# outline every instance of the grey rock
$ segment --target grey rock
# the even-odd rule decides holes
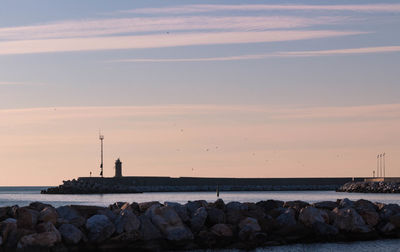
[[[50,222],[43,222],[45,223],[41,223],[36,226],[36,229],[38,233],[51,232],[55,233],[56,236],[58,241],[61,241],[61,235],[54,225]]]
[[[334,213],[334,217],[333,224],[336,227],[340,230],[343,230],[348,232],[361,233],[366,233],[371,231],[371,228],[366,225],[362,217],[358,214],[356,210],[352,208],[335,208],[332,212]]]
[[[396,214],[400,213],[400,206],[396,204],[387,204],[382,207],[379,212],[381,220],[389,220],[390,217]]]
[[[299,217],[299,221],[305,225],[305,226],[312,227],[314,223],[318,222],[325,223],[329,223],[329,218],[328,214],[325,211],[309,206],[306,207],[300,210]]]
[[[153,224],[159,229],[166,239],[173,241],[189,240],[193,239],[193,235],[189,228],[187,228],[172,207],[166,206],[153,206],[146,211],[146,216],[149,216]]]
[[[231,228],[228,225],[224,224],[216,224],[210,228],[210,231],[214,234],[221,237],[231,237],[233,236],[233,232]]]
[[[53,247],[55,244],[60,242],[59,235],[58,237],[57,233],[51,232],[45,232],[41,233],[37,233],[24,236],[20,239],[18,243],[17,248],[22,249],[26,249],[32,247]]]
[[[116,232],[119,234],[125,232],[131,233],[130,232],[138,230],[140,226],[140,221],[137,217],[132,211],[130,207],[121,211],[119,215],[116,219],[115,222]]]
[[[58,212],[59,217],[65,220],[69,223],[75,225],[76,227],[80,227],[84,225],[86,221],[84,217],[75,209],[69,206],[62,206],[57,208],[56,207],[57,214]]]
[[[139,207],[139,209],[141,212],[145,212],[151,207],[154,205],[161,206],[161,203],[157,201],[153,201],[149,202],[146,202],[138,203]]]
[[[314,222],[312,225],[313,230],[315,231],[316,235],[321,236],[334,236],[338,234],[339,232],[338,228],[337,228],[334,226],[327,224],[323,222]]]
[[[139,231],[143,240],[147,241],[150,240],[156,240],[162,238],[162,235],[160,231],[157,227],[156,228],[148,217],[144,215],[141,215],[138,217],[141,223]]]
[[[35,226],[38,220],[39,212],[35,210],[31,209],[27,207],[22,207],[17,210],[18,219],[17,217],[17,224],[19,228],[33,229]]]
[[[291,208],[289,208],[285,210],[285,212],[280,215],[276,218],[277,223],[281,226],[293,226],[297,224],[297,222],[295,216],[295,211]]]
[[[396,228],[400,228],[400,214],[396,214],[389,217],[390,224],[391,222]]]
[[[182,205],[178,203],[172,202],[165,202],[164,205],[172,207],[179,216],[183,222],[188,222],[190,220],[188,212],[186,206]]]
[[[316,208],[331,210],[335,209],[334,208],[338,207],[338,206],[337,202],[331,201],[321,201],[323,202],[318,202],[311,205],[314,206]]]
[[[248,217],[244,219],[239,223],[239,228],[242,229],[246,227],[246,228],[248,227],[252,232],[256,232],[261,231],[261,228],[257,220],[258,219],[250,218],[252,217]]]
[[[71,224],[63,224],[59,227],[59,231],[61,235],[63,240],[68,244],[77,244],[82,240],[83,236],[83,234],[80,229],[79,229],[75,226]]]
[[[201,207],[197,209],[193,215],[192,219],[190,220],[190,224],[192,231],[196,233],[200,231],[203,228],[208,215],[207,211],[205,207]]]
[[[226,210],[229,211],[233,210],[240,211],[246,211],[248,210],[248,206],[245,204],[238,202],[233,201],[226,204]]]
[[[225,223],[226,219],[224,211],[220,209],[211,207],[213,208],[206,208],[207,212],[207,222],[211,225],[219,224],[221,223]]]
[[[89,232],[88,239],[93,242],[99,243],[104,241],[111,237],[111,236],[115,231],[115,227],[114,225],[106,216],[102,215],[95,215],[91,217],[86,221],[86,228]]]
[[[354,206],[354,202],[348,199],[349,198],[343,198],[345,199],[338,200],[339,209],[340,208],[353,208]]]
[[[58,217],[58,215],[56,209],[50,206],[51,207],[46,207],[40,211],[38,219],[39,222],[51,222],[52,224],[56,224]]]
[[[202,207],[206,207],[207,206],[207,202],[203,200],[199,200],[197,201],[190,201],[185,204],[190,216],[192,217],[198,208]]]

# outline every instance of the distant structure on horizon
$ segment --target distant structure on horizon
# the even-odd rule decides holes
[[[119,158],[115,161],[115,175],[114,177],[118,178],[122,177],[122,163]]]

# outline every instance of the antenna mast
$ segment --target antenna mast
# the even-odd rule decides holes
[[[99,131],[99,138],[101,141],[101,158],[100,171],[101,169],[100,173],[100,176],[103,177],[103,143],[104,137]]]

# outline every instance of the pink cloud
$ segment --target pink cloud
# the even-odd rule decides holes
[[[281,10],[291,10],[314,11],[343,11],[366,12],[400,12],[400,4],[361,4],[339,5],[290,5],[292,4],[284,5],[253,4],[233,5],[218,5],[200,4],[198,5],[189,5],[172,7],[156,8],[144,8],[122,11],[120,12],[142,14],[173,14],[198,13],[224,11],[258,11]]]
[[[309,31],[295,30],[291,31],[283,30],[276,30],[272,31],[250,32],[190,33],[164,34],[132,36],[99,37],[81,38],[52,39],[34,40],[10,41],[0,42],[0,55],[21,54],[47,53],[62,52],[87,51],[126,49],[160,48],[169,47],[205,45],[228,44],[251,43],[259,43],[283,41],[290,41],[345,36],[361,34],[365,34],[365,32],[353,31],[343,31],[325,30]]]

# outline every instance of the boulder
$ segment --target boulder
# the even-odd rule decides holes
[[[86,228],[89,232],[88,237],[91,242],[99,243],[104,241],[111,237],[111,236],[115,231],[115,227],[114,225],[106,216],[102,215],[95,215],[91,217],[86,221]]]
[[[354,202],[348,199],[349,198],[346,198],[342,199],[341,200],[339,199],[337,200],[338,206],[338,208],[353,208],[354,206]]]
[[[215,224],[215,225],[211,227],[210,231],[214,234],[221,237],[231,237],[233,236],[233,232],[231,228],[228,225],[224,224]]]
[[[32,202],[31,204],[30,202],[29,208],[30,208],[39,212],[43,210],[43,209],[48,207],[52,207],[51,205],[40,202]]]
[[[193,232],[197,233],[198,232],[203,228],[206,221],[208,215],[207,211],[205,207],[201,207],[197,209],[193,215],[193,216],[190,221],[190,226]]]
[[[334,216],[333,225],[336,227],[340,230],[356,233],[366,233],[371,231],[371,228],[366,225],[365,222],[362,217],[358,214],[356,210],[352,208],[335,208],[332,212],[334,213],[333,218]]]
[[[362,217],[368,226],[373,227],[378,224],[380,218],[378,213],[377,212],[378,207],[376,205],[369,201],[361,199],[362,200],[357,200],[354,204],[355,209]]]
[[[387,204],[382,207],[379,212],[380,218],[383,220],[389,220],[390,217],[396,214],[400,213],[400,206],[396,204]]]
[[[244,219],[239,223],[239,228],[242,229],[246,227],[248,227],[251,231],[256,232],[261,231],[261,228],[257,220],[258,219],[250,218],[252,217],[248,217]]]
[[[239,202],[233,201],[226,204],[226,211],[233,211],[231,210],[238,211],[246,211],[248,210],[248,206],[245,204]]]
[[[118,215],[111,210],[107,208],[99,210],[98,210],[96,214],[103,215],[107,216],[111,222],[115,222],[115,220],[116,220],[120,213],[120,211],[118,211]]]
[[[150,207],[154,205],[161,206],[161,203],[157,201],[152,201],[150,202],[146,202],[138,203],[139,209],[141,213],[142,211],[142,213],[147,211]]]
[[[71,224],[63,224],[59,227],[59,231],[65,243],[75,245],[73,244],[78,244],[82,239],[83,238],[83,234],[80,229],[79,229],[75,226]]]
[[[187,228],[172,207],[166,206],[159,206],[155,205],[150,208],[146,211],[146,216],[149,216],[152,222],[161,232],[167,240],[174,241],[189,240],[193,239],[193,235],[189,228]]]
[[[57,237],[58,241],[61,241],[61,235],[54,225],[50,222],[43,222],[45,223],[41,223],[36,226],[36,229],[38,233],[51,232],[55,233],[55,234]]]
[[[216,224],[225,223],[226,219],[224,211],[218,208],[211,207],[207,207],[209,208],[206,208],[207,212],[207,223],[211,226]]]
[[[239,235],[240,240],[244,241],[253,239],[255,235],[255,233],[261,231],[261,227],[259,225],[257,220],[253,218],[249,217],[247,217],[240,222],[239,225],[240,230],[238,235]]]
[[[65,220],[69,223],[75,225],[76,227],[80,227],[84,225],[86,221],[84,217],[76,210],[73,208],[69,206],[63,206],[56,208],[56,210],[59,217]]]
[[[162,238],[162,235],[158,228],[155,227],[151,221],[150,218],[144,215],[141,215],[138,217],[141,223],[139,230],[141,236],[143,240],[147,241],[150,240],[156,240]]]
[[[226,215],[226,222],[230,224],[235,225],[239,223],[245,216],[243,215],[243,211],[239,210],[231,209],[233,210],[227,210]]]
[[[275,200],[268,200],[266,201],[261,201],[256,203],[256,205],[262,207],[266,213],[273,209],[283,207],[284,203],[283,201]]]
[[[338,207],[338,203],[333,201],[324,201],[320,202],[314,203],[311,205],[316,208],[322,209],[326,209],[331,211],[332,210],[337,207]]]
[[[379,228],[379,231],[385,235],[391,235],[396,228],[397,227],[392,224],[392,223],[389,222]]]
[[[127,208],[121,211],[117,218],[116,217],[115,224],[116,232],[119,234],[124,232],[128,232],[129,233],[133,231],[137,231],[139,229],[140,225],[140,221],[137,217],[132,211],[132,210],[129,205],[129,208]]]
[[[20,239],[18,243],[17,248],[22,249],[26,249],[30,247],[48,247],[46,248],[52,247],[57,243],[61,241],[59,236],[60,235],[54,232],[44,232],[42,233],[37,233],[24,236]]]
[[[188,222],[190,220],[186,206],[182,205],[178,203],[172,202],[164,202],[164,205],[172,207],[179,216],[183,222]]]
[[[289,208],[284,211],[286,212],[284,212],[276,218],[276,220],[279,226],[293,226],[297,224],[296,218],[295,217],[295,213],[294,209],[290,208]]]
[[[86,219],[89,218],[94,215],[98,214],[99,211],[107,209],[108,208],[97,206],[77,205],[71,205],[71,209],[72,208],[78,212],[82,217]]]
[[[317,221],[319,222],[314,222],[312,225],[312,227],[314,231],[317,236],[334,236],[338,234],[339,232],[338,228],[337,228],[334,226],[321,222]]]
[[[297,200],[295,201],[291,201],[285,202],[283,207],[286,208],[293,208],[296,212],[297,214],[302,208],[306,208],[304,207],[309,206],[309,203],[302,201]]]
[[[4,244],[7,240],[9,235],[14,232],[15,234],[17,230],[17,226],[16,221],[15,219],[8,218],[8,219],[0,223],[0,235],[2,238]]]
[[[17,222],[18,228],[20,228],[33,229],[35,226],[38,220],[39,212],[35,210],[31,209],[27,207],[22,207],[18,209],[17,213],[18,217],[17,218]]]
[[[329,218],[328,214],[324,211],[316,208],[314,207],[308,206],[300,210],[299,217],[299,221],[303,223],[304,225],[308,227],[312,227],[314,223],[318,222],[325,223],[329,223]]]
[[[3,239],[0,235],[0,248],[3,244]]]
[[[52,207],[46,207],[40,211],[38,219],[39,222],[51,222],[52,224],[56,224],[58,217],[58,215],[56,209]]]
[[[199,200],[195,201],[190,201],[185,204],[190,216],[193,217],[193,216],[197,209],[201,207],[205,207],[207,206],[207,202],[204,200]]]
[[[391,222],[396,228],[400,228],[400,214],[396,214],[389,217],[390,224]]]
[[[8,212],[9,212],[10,207],[0,207],[0,222],[8,218],[9,218]]]
[[[225,204],[223,200],[222,199],[218,199],[211,205],[216,208],[224,211],[225,209]]]

